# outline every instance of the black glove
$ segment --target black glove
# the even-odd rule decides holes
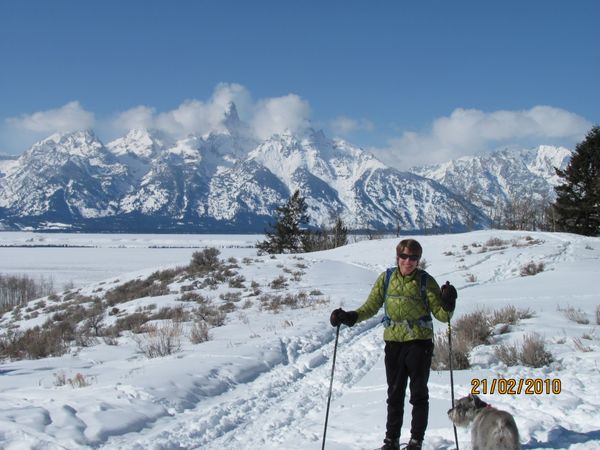
[[[343,324],[350,327],[354,325],[358,318],[358,313],[355,311],[345,311],[340,308],[333,310],[330,317],[330,322],[333,327],[337,327]]]
[[[445,281],[447,282],[441,287],[441,300],[442,308],[446,311],[450,312],[454,311],[456,305],[457,293],[455,287],[451,285],[449,281]]]

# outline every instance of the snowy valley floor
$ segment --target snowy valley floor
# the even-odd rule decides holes
[[[361,306],[378,274],[393,263],[397,238],[360,242],[329,251],[298,255],[257,256],[252,246],[257,237],[228,237],[156,236],[158,243],[143,236],[93,235],[45,235],[22,233],[0,233],[0,245],[22,244],[23,239],[77,245],[84,239],[90,248],[0,248],[0,272],[52,275],[54,266],[62,268],[58,281],[73,281],[80,295],[97,295],[128,280],[146,277],[156,269],[188,264],[193,251],[213,245],[221,250],[221,259],[236,258],[244,288],[225,285],[197,291],[217,304],[226,302],[228,292],[240,292],[222,327],[211,328],[209,341],[193,345],[183,332],[181,350],[171,355],[148,359],[128,332],[123,334],[113,346],[100,339],[95,346],[75,347],[63,356],[34,360],[0,361],[0,449],[25,449],[321,449],[335,331],[328,323],[330,311],[340,305],[349,310]],[[455,318],[479,310],[492,311],[509,305],[530,310],[533,316],[492,337],[492,345],[476,347],[470,354],[471,369],[454,371],[455,397],[467,395],[478,380],[488,383],[481,397],[495,407],[512,412],[518,425],[524,449],[600,449],[600,327],[597,323],[597,309],[600,304],[597,282],[600,278],[600,240],[573,235],[491,230],[452,235],[416,236],[423,246],[428,271],[441,283],[449,279],[460,291]],[[326,449],[373,449],[380,445],[384,434],[386,385],[383,364],[382,328],[377,317],[350,328],[342,327],[339,337]],[[432,371],[430,381],[430,418],[424,449],[455,449],[452,426],[445,413],[450,407],[450,380],[448,371]],[[494,354],[494,345],[519,343],[533,331],[543,338],[555,361],[540,369],[503,365]],[[283,295],[303,293],[310,300],[304,308],[271,311],[258,299],[263,295]],[[119,306],[130,311],[181,304],[177,285],[170,294],[136,299]],[[544,393],[499,394],[500,380],[538,380]],[[8,313],[0,323],[2,333],[16,323],[24,329],[44,322],[44,315],[16,320]],[[533,276],[520,276],[521,268],[530,263],[543,263],[543,271]],[[471,449],[468,429],[458,429],[460,449]],[[577,311],[590,321],[581,325],[567,317],[566,310]],[[78,373],[87,382],[81,387],[57,381],[76,379]],[[407,441],[410,411],[408,404],[402,436]],[[272,282],[281,276],[287,284],[283,289],[272,288]],[[445,332],[446,325],[435,322],[437,332]],[[253,295],[251,282],[262,294]]]

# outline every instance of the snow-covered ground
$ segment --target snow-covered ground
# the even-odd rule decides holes
[[[0,363],[0,447],[4,449],[314,449],[321,448],[335,334],[328,322],[330,310],[340,305],[350,310],[362,304],[378,274],[393,263],[397,238],[360,242],[329,251],[298,255],[259,256],[246,245],[227,245],[223,236],[214,239],[223,259],[236,256],[246,289],[222,287],[202,294],[219,302],[219,294],[238,290],[243,296],[222,327],[212,328],[210,341],[194,345],[183,337],[181,351],[165,357],[147,359],[128,335],[120,337],[116,346],[100,342],[94,346],[76,348],[61,357]],[[531,394],[482,393],[481,397],[496,407],[512,412],[519,427],[524,449],[600,449],[600,328],[595,319],[600,300],[596,281],[600,278],[600,239],[566,234],[515,232],[490,230],[454,235],[420,236],[428,271],[441,282],[449,280],[460,290],[454,322],[462,315],[482,308],[491,311],[508,305],[531,310],[535,315],[510,328],[510,332],[493,337],[495,343],[518,343],[532,331],[542,336],[555,361],[545,368],[507,367],[494,357],[493,345],[478,347],[471,353],[472,369],[454,371],[455,396],[467,395],[477,380],[487,380],[489,392],[493,380],[542,380],[544,393]],[[326,449],[370,449],[379,446],[384,435],[386,386],[383,365],[382,327],[377,317],[340,331]],[[131,245],[124,250],[106,243],[121,238],[116,235],[62,235],[92,243],[76,262],[69,263],[74,248],[0,248],[0,272],[50,274],[55,261],[66,280],[72,280],[82,295],[90,295],[131,278],[148,275],[157,268],[188,264],[193,247],[168,254],[145,245]],[[454,449],[453,429],[445,413],[450,406],[449,372],[432,371],[430,382],[430,418],[424,449]],[[315,304],[300,309],[262,310],[248,287],[253,280],[263,293],[307,293]],[[131,309],[149,304],[174,305],[180,293],[131,301]],[[544,263],[544,271],[534,276],[521,277],[520,270],[528,262]],[[589,318],[589,324],[576,324],[563,313],[568,308],[579,310]],[[157,235],[159,246],[201,238]],[[459,428],[460,449],[470,449],[469,431]],[[269,284],[281,274],[289,284],[284,290],[273,290]],[[74,380],[79,373],[88,384],[80,388],[58,380]],[[249,243],[257,237],[233,236],[230,241]],[[409,406],[402,432],[403,441],[408,438]],[[14,233],[0,233],[0,242],[14,241]],[[504,246],[484,246],[492,238],[506,241]],[[22,327],[41,322],[40,317],[21,321]],[[148,237],[131,235],[126,241],[139,243]],[[546,383],[554,383],[554,392],[546,393]],[[437,331],[445,331],[445,324],[436,323]],[[23,233],[25,240],[40,235]],[[9,322],[5,315],[2,332]]]
[[[203,248],[211,247],[218,248],[224,257],[235,255],[239,257],[256,254],[254,247],[257,241],[264,238],[259,235],[208,235],[186,234],[177,235],[161,234],[99,234],[0,232],[0,273],[7,275],[27,274],[34,278],[52,279],[55,286],[60,289],[67,284],[79,287],[111,277],[138,270],[153,269],[189,261],[193,252]]]

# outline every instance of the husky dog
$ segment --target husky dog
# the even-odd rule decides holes
[[[521,450],[518,429],[513,417],[510,413],[492,407],[477,396],[472,394],[456,401],[454,407],[448,411],[448,415],[451,421],[457,426],[465,426],[471,425],[471,443],[473,450]]]

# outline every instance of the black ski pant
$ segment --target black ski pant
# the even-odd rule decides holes
[[[385,365],[388,388],[387,409],[386,437],[394,440],[399,438],[403,420],[405,392],[408,383],[410,391],[410,403],[412,407],[411,437],[419,440],[423,440],[428,421],[429,403],[428,382],[433,351],[433,340],[413,340],[415,341],[401,342],[387,341],[385,345]]]

